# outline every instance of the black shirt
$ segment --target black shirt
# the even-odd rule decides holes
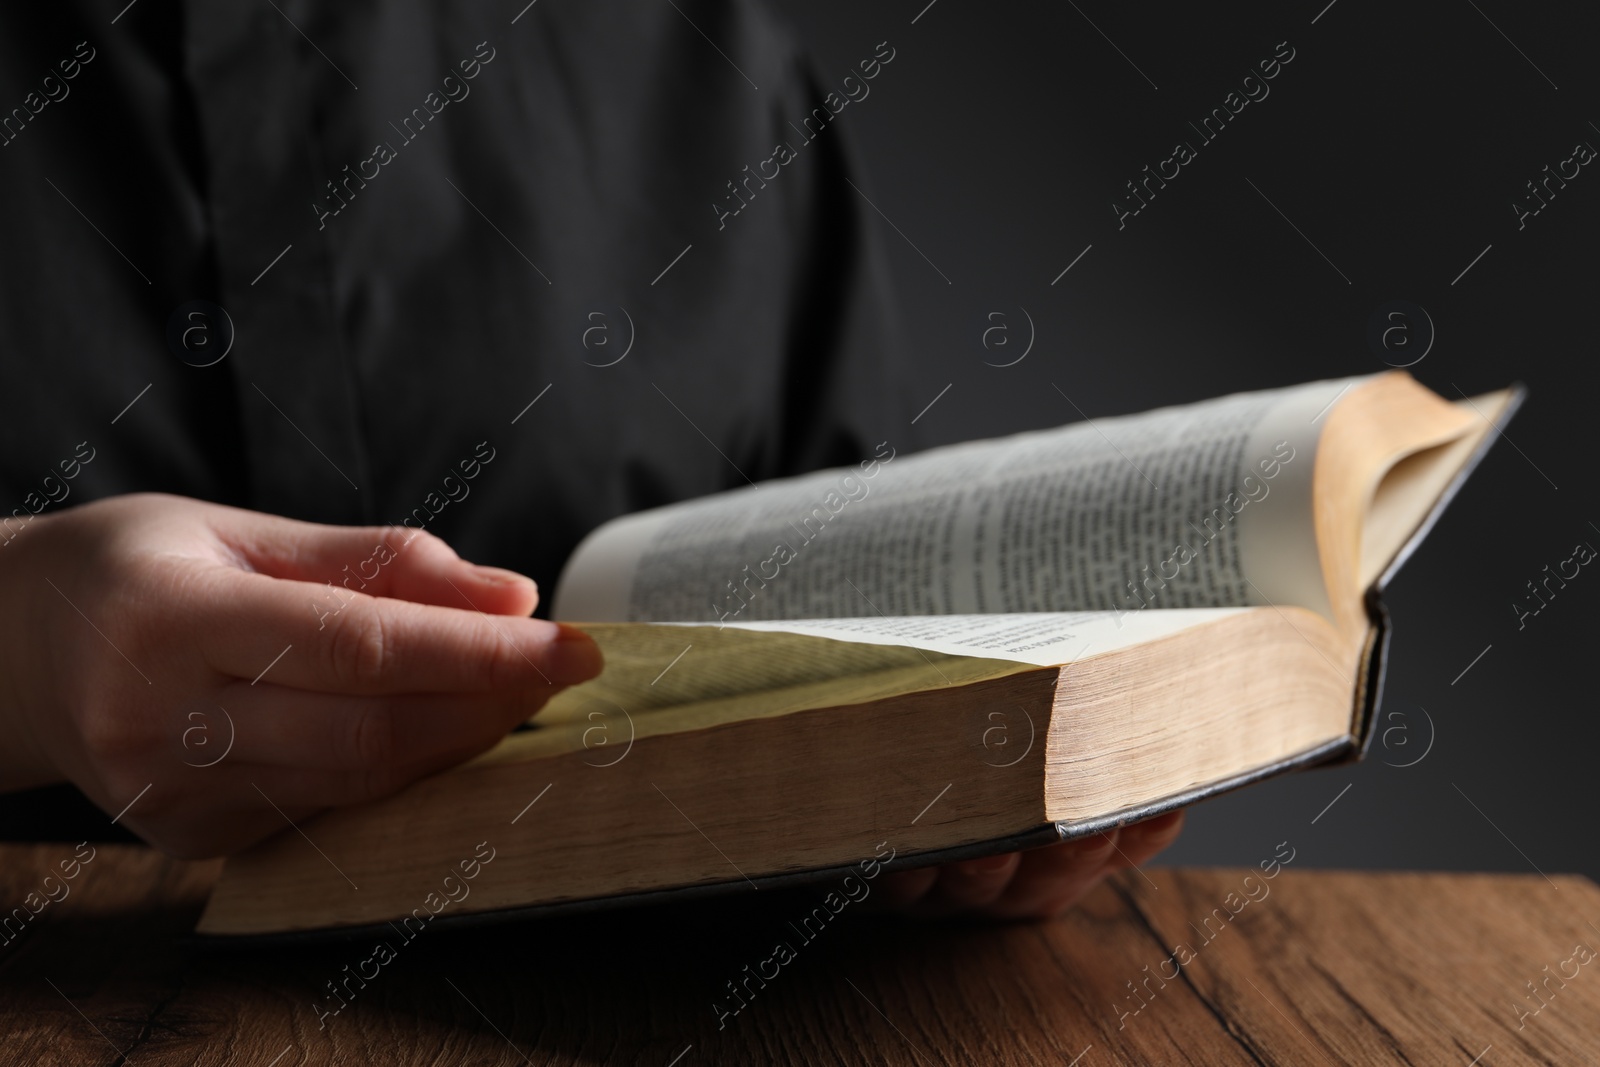
[[[0,13],[0,465],[0,541],[26,535],[25,516],[123,492],[164,491],[322,522],[419,524],[445,538],[467,559],[523,570],[550,593],[561,564],[584,533],[619,513],[861,457],[906,424],[889,324],[887,270],[867,228],[842,128],[820,128],[824,93],[793,40],[762,9],[742,0],[349,3],[313,0],[268,3],[140,1],[130,5],[59,1]],[[0,831],[48,833],[36,808],[21,825]]]
[[[618,513],[853,459],[904,424],[890,356],[885,267],[868,234],[841,130],[800,125],[825,96],[793,41],[762,9],[738,0],[556,3],[180,3],[140,0],[112,20],[104,3],[72,2],[5,10],[0,35],[0,180],[5,278],[0,288],[0,391],[7,401],[0,458],[0,515],[152,489],[325,522],[426,524],[471,560],[522,569],[548,588],[581,535]],[[93,452],[68,484],[60,462]],[[782,168],[766,163],[781,142],[793,152]]]

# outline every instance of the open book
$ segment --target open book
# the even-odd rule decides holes
[[[373,804],[324,812],[295,833],[279,835],[228,861],[199,926],[204,934],[241,935],[404,921],[406,930],[437,917],[783,883],[843,869],[870,856],[903,867],[1052,842],[1155,814],[1292,767],[1359,755],[1371,730],[1388,627],[1378,593],[1520,401],[1518,389],[1447,402],[1400,372],[1255,393],[904,455],[886,441],[857,466],[756,485],[618,519],[591,533],[565,567],[553,615],[582,625],[605,649],[602,677],[564,692],[492,752]]]

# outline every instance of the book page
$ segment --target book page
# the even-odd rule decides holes
[[[1025,670],[1069,664],[1215,621],[1242,609],[1153,610],[1122,621],[1105,612],[851,618],[741,623],[727,625],[600,623],[581,624],[605,652],[607,670],[598,678],[555,694],[530,724],[482,759],[522,759],[587,749],[593,765],[604,765],[639,738],[813,708],[848,705],[917,691],[963,686]]]
[[[983,657],[1039,666],[1057,666],[1146,642],[1235,613],[1241,608],[1178,610],[1156,609],[1123,619],[1110,612],[1043,612],[914,616],[887,616],[763,621],[729,624],[723,629],[804,635],[852,643],[938,653],[945,656]]]
[[[765,483],[626,517],[591,534],[570,560],[557,591],[554,617],[575,620],[747,622],[780,619],[1109,610],[1119,617],[1143,610],[1292,603],[1327,613],[1311,518],[1311,480],[1321,415],[1357,378],[1260,392],[902,455],[887,441],[858,466]]]

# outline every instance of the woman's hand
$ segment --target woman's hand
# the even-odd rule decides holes
[[[883,903],[909,913],[930,916],[969,914],[1005,919],[1052,918],[1079,901],[1108,874],[1127,867],[1142,865],[1174,841],[1183,827],[1183,811],[1175,811],[1101,834],[1032,850],[931,867],[886,873],[881,888]]]
[[[577,631],[528,617],[539,599],[533,581],[510,572],[471,565],[431,534],[400,527],[351,528],[304,523],[172,496],[138,494],[77,506],[32,521],[0,554],[0,791],[70,779],[107,812],[169,854],[193,858],[235,851],[319,809],[374,799],[489,748],[558,690],[598,674],[602,657],[591,640]]]

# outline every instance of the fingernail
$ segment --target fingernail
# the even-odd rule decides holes
[[[545,670],[553,682],[563,685],[572,685],[597,676],[602,670],[604,663],[603,655],[593,639],[581,631],[562,624],[544,656]]]

